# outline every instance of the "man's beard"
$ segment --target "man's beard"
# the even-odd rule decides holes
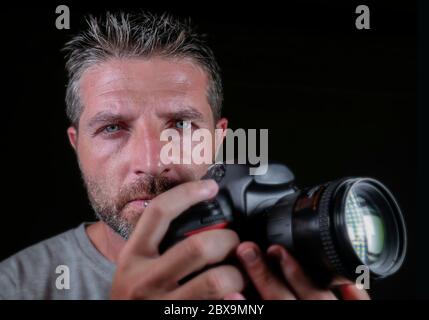
[[[134,210],[126,205],[131,201],[140,198],[152,198],[170,189],[179,183],[175,180],[164,177],[146,175],[138,178],[128,185],[122,187],[119,191],[116,196],[112,196],[108,191],[108,179],[102,182],[94,180],[88,177],[83,177],[84,182],[88,193],[89,200],[97,218],[105,223],[123,238],[127,240],[130,236],[141,214],[141,210]]]

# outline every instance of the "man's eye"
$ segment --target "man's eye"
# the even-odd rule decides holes
[[[175,122],[176,129],[177,128],[182,129],[186,129],[191,127],[191,121],[183,120],[179,120]]]
[[[109,133],[114,133],[120,130],[122,128],[118,125],[116,124],[112,124],[107,126],[103,129],[104,132]]]

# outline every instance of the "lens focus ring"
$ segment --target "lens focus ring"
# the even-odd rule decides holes
[[[322,195],[320,200],[319,207],[319,217],[320,235],[322,246],[324,250],[326,256],[330,264],[335,268],[335,272],[342,275],[347,275],[345,267],[342,262],[338,253],[337,249],[335,245],[335,241],[332,235],[335,233],[331,229],[332,226],[330,214],[330,207],[332,203],[332,199],[337,187],[343,180],[338,183],[329,183]]]

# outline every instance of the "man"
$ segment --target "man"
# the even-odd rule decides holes
[[[219,189],[213,180],[199,181],[208,168],[207,164],[174,164],[161,158],[161,149],[166,144],[159,139],[164,130],[206,129],[212,133],[214,154],[221,140],[215,133],[227,130],[227,119],[221,118],[222,86],[218,66],[212,52],[190,24],[167,15],[159,16],[145,13],[129,14],[108,14],[99,19],[92,17],[88,20],[88,29],[76,36],[66,45],[69,80],[66,94],[67,114],[72,123],[67,131],[70,142],[75,151],[91,204],[99,221],[95,223],[85,223],[74,229],[23,250],[0,264],[0,297],[9,299],[245,299],[242,293],[249,278],[263,299],[336,299],[330,290],[320,290],[313,285],[292,256],[279,246],[271,246],[265,254],[254,242],[241,243],[236,233],[231,230],[209,230],[189,237],[160,254],[158,248],[171,221],[192,205],[214,197]],[[341,287],[344,299],[367,299],[368,295],[351,284]],[[265,262],[267,255],[277,258],[284,275],[281,279],[272,273]],[[236,255],[242,264],[242,268],[222,263],[227,256]],[[206,270],[182,284],[181,279],[207,266]],[[185,156],[186,151],[182,150],[180,156]]]

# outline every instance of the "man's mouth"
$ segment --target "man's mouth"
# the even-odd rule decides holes
[[[129,205],[140,208],[146,208],[149,204],[152,198],[138,198],[136,199],[131,200],[127,203],[127,207]]]

